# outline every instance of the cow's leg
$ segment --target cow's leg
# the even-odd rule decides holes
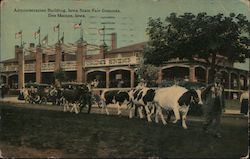
[[[79,105],[80,104],[76,103],[71,104],[73,105],[72,109],[74,109],[75,113],[78,114],[79,112]]]
[[[67,112],[69,109],[69,105],[67,104],[70,104],[66,101],[63,102],[64,108],[64,112]]]
[[[118,109],[117,115],[121,115],[121,109],[120,111],[121,107],[121,103],[117,102],[116,104]]]
[[[129,109],[129,118],[132,118],[133,116],[133,114],[134,106],[132,102],[131,105]]]
[[[145,108],[147,116],[147,118],[148,122],[152,122],[150,115],[150,111],[149,110],[148,105],[146,105]]]
[[[155,122],[158,123],[159,123],[158,116],[158,112],[159,114],[158,109],[156,106],[155,118]]]
[[[106,102],[103,100],[101,100],[102,109],[101,113],[103,114],[104,108],[105,110],[107,115],[109,115],[109,111],[108,111]]]
[[[72,105],[71,106],[70,112],[73,112],[74,106],[75,105],[71,103],[68,105]]]
[[[163,124],[166,125],[167,123],[164,118],[162,111],[162,109],[159,105],[157,109],[159,116],[160,114],[161,119]]]
[[[186,117],[189,109],[189,106],[183,106],[182,110],[181,108],[182,118],[182,127],[185,129],[187,129],[186,121]]]
[[[142,106],[138,106],[138,110],[140,118],[142,119],[143,117],[142,108],[143,110]]]
[[[173,110],[175,115],[175,121],[174,119],[173,123],[178,123],[176,122],[180,120],[180,115],[178,107],[180,106],[174,106]]]

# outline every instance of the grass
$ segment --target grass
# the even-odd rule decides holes
[[[174,158],[178,157],[191,158],[197,157],[201,158],[208,157],[240,158],[246,154],[248,145],[247,120],[240,118],[231,118],[227,117],[222,119],[222,132],[223,138],[219,139],[213,137],[201,131],[202,121],[188,121],[189,129],[185,130],[178,125],[170,124],[166,127],[161,124],[149,123],[143,120],[137,119],[129,119],[125,117],[109,116],[97,114],[86,114],[82,113],[77,115],[68,113],[44,110],[34,110],[21,108],[1,107],[1,132],[0,139],[2,145],[11,145],[17,147],[26,147],[35,149],[41,152],[49,150],[59,150],[63,153],[60,157],[140,157],[169,157]],[[16,156],[4,156],[6,157],[25,157],[18,153]],[[37,157],[35,156],[27,156],[30,157]]]

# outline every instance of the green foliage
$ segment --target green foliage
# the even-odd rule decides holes
[[[62,81],[66,79],[66,74],[64,70],[60,68],[61,69],[56,70],[53,75],[55,79],[60,80],[58,81]]]
[[[212,69],[215,67],[215,59],[217,55],[221,55],[227,57],[230,62],[243,62],[248,55],[249,50],[248,48],[250,40],[248,35],[250,31],[250,23],[243,14],[236,15],[232,12],[228,18],[222,14],[211,16],[203,12],[196,15],[189,13],[185,13],[177,17],[176,13],[171,13],[164,21],[159,18],[155,19],[149,18],[147,32],[150,38],[144,55],[145,61],[147,63],[155,65],[160,65],[168,60],[176,58],[194,60],[194,58],[198,58],[206,60],[211,65]]]
[[[157,80],[158,76],[158,68],[150,64],[145,64],[141,63],[137,68],[136,73],[139,77],[140,79],[144,79],[146,83],[151,82],[155,80]]]

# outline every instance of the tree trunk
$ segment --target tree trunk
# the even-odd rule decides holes
[[[216,53],[212,53],[212,60],[210,64],[211,64],[211,71],[209,73],[209,77],[208,80],[209,78],[209,83],[213,82],[214,80],[215,75],[216,71]]]

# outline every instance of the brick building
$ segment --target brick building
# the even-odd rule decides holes
[[[2,82],[8,84],[12,88],[22,88],[24,84],[29,82],[46,83],[54,83],[53,75],[54,71],[61,68],[66,72],[67,81],[88,82],[92,81],[95,79],[99,81],[99,87],[104,88],[112,88],[117,87],[118,80],[123,80],[124,82],[123,87],[134,87],[137,83],[136,68],[142,58],[146,42],[139,43],[119,48],[116,48],[116,35],[114,32],[111,36],[111,46],[110,50],[105,52],[105,47],[101,46],[84,43],[80,41],[76,44],[68,44],[58,43],[52,46],[35,46],[32,43],[27,49],[20,46],[15,46],[15,58],[2,61],[0,69]],[[174,59],[166,62],[162,67],[159,67],[159,76],[157,82],[160,83],[164,80],[165,81],[188,78],[191,81],[196,81],[206,83],[208,83],[208,75],[210,71],[209,65],[204,61],[197,59],[192,63],[187,60]],[[239,96],[240,92],[249,84],[249,76],[248,71],[237,69],[233,67],[233,63],[231,63],[224,57],[217,56],[217,64],[223,74],[223,83],[229,99],[236,95]]]

